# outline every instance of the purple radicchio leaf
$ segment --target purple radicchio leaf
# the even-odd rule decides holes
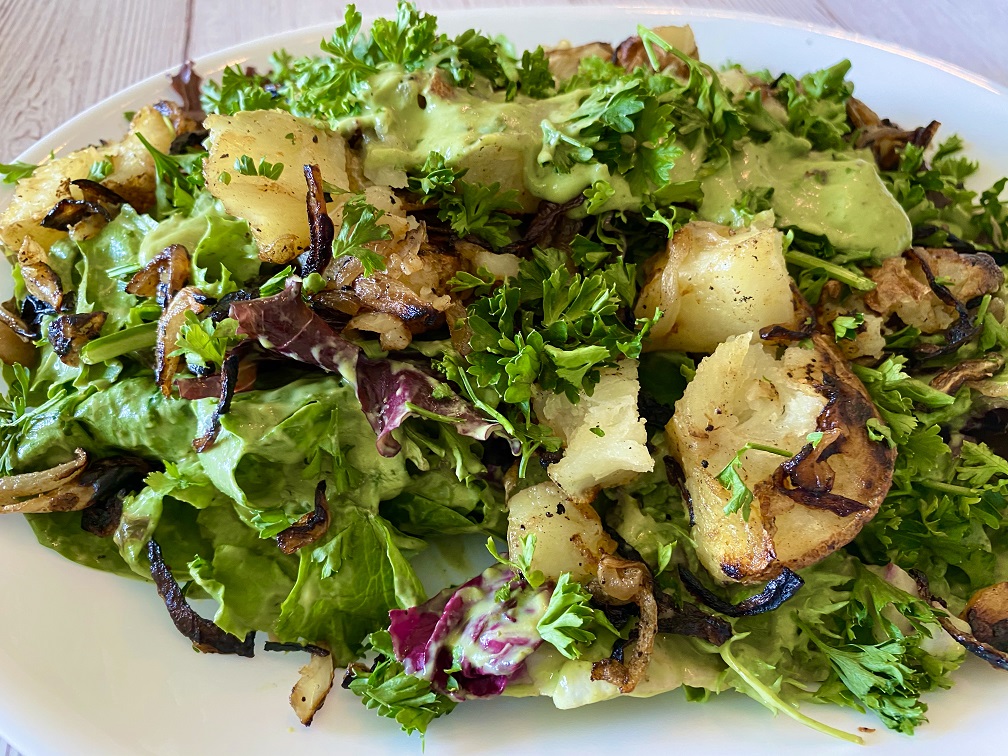
[[[263,348],[291,359],[316,366],[328,371],[340,374],[348,383],[356,388],[356,372],[360,348],[342,337],[304,303],[301,297],[301,281],[289,283],[283,292],[270,297],[231,303],[229,316],[239,322],[238,333],[258,339]]]
[[[406,362],[389,360],[372,360],[363,356],[358,360],[357,371],[358,381],[357,394],[364,412],[378,435],[377,443],[380,454],[393,457],[400,449],[400,444],[390,435],[408,417],[418,415],[453,424],[458,433],[485,442],[494,432],[503,432],[500,424],[485,418],[467,401],[450,391],[444,383],[416,366]]]
[[[524,660],[543,642],[536,625],[546,612],[552,589],[546,584],[534,590],[508,566],[495,565],[460,587],[446,589],[420,606],[390,612],[390,634],[395,654],[407,673],[430,681],[434,689],[458,701],[467,699],[499,695],[510,680],[524,672]],[[496,591],[508,585],[512,587],[509,598],[502,602],[495,598]]]
[[[468,402],[453,392],[445,383],[410,363],[386,359],[372,360],[361,353],[360,347],[344,338],[301,300],[301,281],[295,281],[280,293],[271,297],[231,303],[230,316],[239,322],[238,333],[258,339],[263,347],[277,354],[339,374],[354,388],[368,421],[377,435],[377,449],[383,456],[390,457],[398,453],[401,446],[391,435],[410,416],[421,416],[453,424],[458,433],[481,441],[503,431],[501,425],[484,417]]]

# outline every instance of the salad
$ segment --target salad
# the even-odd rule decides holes
[[[308,725],[338,679],[368,707],[414,733],[469,700],[504,695],[548,695],[559,708],[680,689],[692,701],[732,689],[838,738],[860,739],[817,722],[795,704],[825,702],[875,712],[883,725],[908,734],[927,720],[922,694],[947,685],[968,651],[1007,669],[1005,391],[1005,179],[981,193],[965,186],[976,167],[936,122],[904,130],[854,98],[846,61],[802,76],[706,66],[687,27],[642,28],[626,41],[522,52],[474,30],[448,39],[431,16],[406,3],[366,31],[353,6],[317,58],[275,53],[268,72],[231,68],[204,84],[189,65],[173,80],[181,101],[155,103],[131,115],[128,135],[39,165],[0,165],[17,192],[0,219],[0,244],[15,267],[15,300],[0,309],[0,351],[7,388],[0,411],[0,513],[25,513],[41,543],[82,564],[152,581],[174,625],[200,651],[248,656],[273,650],[307,656],[290,703]],[[427,597],[413,565],[425,548],[487,539],[487,569]],[[190,601],[214,599],[214,617],[200,615]]]

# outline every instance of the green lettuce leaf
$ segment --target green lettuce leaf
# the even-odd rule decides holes
[[[207,192],[197,194],[191,213],[175,214],[165,219],[145,237],[138,254],[140,264],[146,264],[170,244],[181,244],[190,252],[192,263],[192,283],[209,296],[218,298],[243,286],[258,276],[261,265],[257,246],[251,236],[247,221],[234,218],[226,214],[222,204]]]
[[[503,536],[506,526],[506,513],[502,487],[491,485],[481,458],[482,445],[474,440],[460,435],[446,424],[417,421],[401,428],[403,456],[409,461],[410,479],[401,493],[381,505],[381,513],[396,527],[405,533],[418,537],[459,535],[469,533],[479,533]]]
[[[424,546],[423,542],[408,538],[394,530],[383,517],[354,505],[352,501],[330,499],[331,524],[325,539],[300,550],[296,585],[283,603],[274,631],[281,640],[323,642],[331,649],[338,663],[345,664],[357,657],[361,651],[364,638],[375,629],[388,625],[388,610],[416,605],[425,599],[423,589],[406,556]]]

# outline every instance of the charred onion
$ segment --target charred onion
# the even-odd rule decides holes
[[[644,678],[653,648],[658,622],[657,604],[653,592],[653,582],[647,566],[642,563],[607,554],[599,560],[596,577],[589,586],[596,599],[602,603],[615,605],[636,604],[639,610],[638,636],[628,659],[620,660],[609,658],[598,661],[592,665],[591,680],[604,680],[617,686],[623,694],[631,693]]]
[[[254,657],[254,631],[249,633],[244,640],[224,631],[214,623],[198,615],[186,602],[182,590],[164,561],[160,547],[152,538],[148,543],[148,553],[152,579],[176,627],[185,637],[189,639],[196,650],[207,653],[233,654],[249,658]]]

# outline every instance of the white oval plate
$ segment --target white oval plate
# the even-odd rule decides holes
[[[153,587],[77,566],[38,546],[23,518],[6,517],[0,528],[0,732],[26,754],[296,753],[300,756],[358,752],[420,754],[421,743],[400,733],[395,723],[367,711],[354,696],[336,688],[310,729],[300,726],[286,701],[302,660],[296,655],[260,654],[253,660],[194,653],[174,629]],[[636,24],[691,23],[704,59],[715,65],[729,61],[755,68],[804,73],[849,57],[857,95],[880,113],[907,127],[917,126],[935,118],[943,122],[942,137],[958,131],[966,140],[970,155],[981,159],[983,185],[1008,172],[1003,126],[1008,120],[1008,94],[1003,88],[954,67],[886,46],[813,28],[765,21],[752,16],[725,16],[657,10],[524,8],[440,14],[443,28],[451,34],[473,26],[510,36],[520,49],[565,38],[577,43],[598,39],[617,41],[632,33]],[[434,723],[426,740],[426,754],[486,754],[704,751],[711,754],[743,749],[747,754],[856,753],[858,748],[811,731],[784,717],[775,717],[742,695],[726,694],[705,705],[687,704],[679,691],[648,700],[616,700],[573,711],[558,711],[545,699],[475,701],[459,706],[451,716]],[[1008,708],[1008,677],[971,658],[957,676],[955,689],[928,696],[930,721],[912,739],[885,731],[874,718],[829,707],[809,707],[812,715],[853,731],[861,725],[866,741],[885,754],[988,752],[1003,735],[1003,717]],[[170,94],[165,77],[159,75],[102,102],[48,136],[21,157],[29,162],[123,133],[122,113]],[[203,76],[237,61],[263,65],[273,48],[310,53],[332,30],[333,24],[240,46],[198,62]]]

